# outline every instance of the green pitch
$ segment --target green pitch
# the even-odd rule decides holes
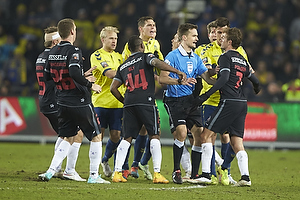
[[[49,166],[53,155],[54,144],[49,144],[45,145],[25,143],[0,143],[0,199],[91,199],[102,199],[106,200],[111,199],[152,199],[156,200],[161,199],[168,200],[178,199],[182,200],[199,199],[300,199],[300,151],[280,151],[252,150],[247,150],[249,159],[249,167],[252,186],[247,188],[238,188],[220,185],[204,187],[187,183],[179,185],[172,183],[171,176],[173,166],[172,151],[172,147],[162,147],[163,157],[161,173],[170,180],[170,184],[155,184],[143,178],[142,172],[140,172],[140,178],[136,179],[129,177],[127,183],[112,183],[108,185],[96,184],[88,184],[85,182],[76,182],[54,178],[47,182],[42,182],[38,180],[38,174],[45,172]],[[80,150],[76,170],[84,178],[88,178],[89,166],[89,162],[88,153],[89,145],[83,144]],[[236,181],[240,178],[236,158],[232,164],[231,174]],[[133,148],[132,148],[129,163],[131,164],[133,156]],[[151,171],[152,171],[152,160],[149,162]],[[110,165],[113,166],[113,159],[110,159]],[[102,173],[102,169],[100,165],[100,173]]]

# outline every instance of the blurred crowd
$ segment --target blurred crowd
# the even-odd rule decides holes
[[[169,8],[173,0],[74,0],[0,0],[0,96],[37,96],[38,88],[35,73],[35,62],[39,53],[43,52],[43,30],[50,25],[55,26],[60,19],[67,17],[74,19],[77,27],[77,39],[75,44],[82,49],[85,60],[85,67],[90,68],[89,58],[92,52],[101,47],[99,32],[105,26],[110,25],[118,27],[120,32],[116,51],[121,53],[128,38],[134,34],[138,34],[137,21],[139,17],[148,15],[154,17],[157,27],[157,39],[160,43],[162,52],[165,57],[171,49],[171,41],[180,22],[188,22],[197,24],[199,28],[199,45],[208,43],[206,24],[220,16],[226,16],[231,21],[231,27],[239,27],[243,33],[243,46],[247,53],[252,66],[263,87],[259,95],[255,96],[249,83],[244,82],[244,88],[250,101],[275,102],[294,102],[300,101],[300,0],[200,0],[205,7],[200,9],[202,11],[190,16],[191,11],[185,6],[189,0],[181,0],[182,6],[176,10]]]

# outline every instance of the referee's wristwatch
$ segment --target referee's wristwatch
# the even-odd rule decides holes
[[[179,78],[178,80],[177,78],[178,84],[179,85],[183,84],[182,83],[182,80]]]

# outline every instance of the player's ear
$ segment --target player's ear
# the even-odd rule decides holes
[[[138,29],[140,33],[142,32],[142,28],[144,27],[139,26]]]

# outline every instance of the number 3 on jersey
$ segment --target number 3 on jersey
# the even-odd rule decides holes
[[[132,73],[127,74],[127,79],[126,84],[127,88],[131,93],[134,89],[142,87],[143,90],[146,90],[148,86],[148,82],[146,80],[144,69],[140,69],[138,74],[135,75],[135,76],[133,81]],[[140,81],[141,78],[141,83]]]

